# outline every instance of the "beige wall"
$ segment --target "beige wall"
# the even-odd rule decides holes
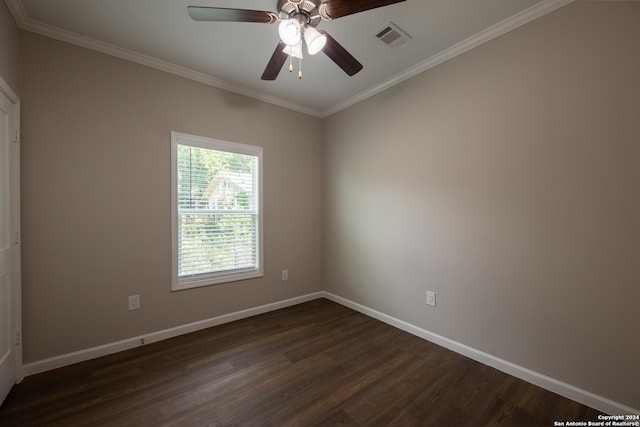
[[[19,93],[18,80],[19,75],[18,68],[19,67],[18,60],[19,31],[9,11],[4,2],[0,2],[0,75],[11,87],[14,92]]]
[[[323,121],[114,58],[27,33],[19,34],[4,4],[0,4],[0,73],[22,97],[23,362],[30,362],[325,289],[464,344],[633,407],[640,407],[637,302],[640,298],[640,143],[640,100],[639,2],[576,2]],[[172,130],[263,146],[265,175],[265,278],[170,293],[170,250],[169,137]],[[142,310],[127,312],[125,298],[133,293],[142,295]],[[437,291],[437,308],[424,305],[424,290]],[[290,269],[289,282],[279,280],[282,268]],[[291,130],[282,135],[282,122]]]
[[[22,147],[23,311],[24,359],[27,363],[272,302],[279,301],[321,290],[323,269],[322,150],[320,120],[105,55],[24,32],[22,41],[23,121]],[[170,131],[177,131],[264,147],[264,220],[265,278],[170,293]],[[141,294],[142,310],[127,312],[127,295]],[[281,281],[281,269],[289,269],[289,281]]]
[[[639,321],[640,279],[640,2],[576,2],[469,52],[329,118],[324,122],[327,290],[466,345],[632,407],[640,408]],[[437,292],[437,308],[425,305],[425,290]]]

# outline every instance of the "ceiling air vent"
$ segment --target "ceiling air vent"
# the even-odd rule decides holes
[[[391,21],[387,26],[376,34],[377,38],[386,44],[392,47],[397,47],[405,43],[412,38],[411,36],[401,29],[395,24]]]

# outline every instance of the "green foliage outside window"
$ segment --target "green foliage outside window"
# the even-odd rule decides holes
[[[256,268],[257,202],[256,176],[258,158],[254,156],[185,145],[178,145],[178,180],[177,184],[178,202],[178,276],[183,277],[213,272],[230,271],[247,268]]]

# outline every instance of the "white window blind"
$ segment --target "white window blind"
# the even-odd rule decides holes
[[[173,132],[172,137],[173,264],[172,289],[176,290],[262,276],[261,247],[261,207],[260,180],[262,148],[183,134]]]

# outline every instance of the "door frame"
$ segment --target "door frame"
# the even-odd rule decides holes
[[[4,79],[0,75],[0,90],[9,100],[13,105],[11,129],[13,140],[9,147],[10,159],[10,197],[11,210],[10,214],[11,230],[14,245],[12,290],[13,300],[11,316],[12,323],[15,327],[15,356],[16,363],[15,370],[17,383],[21,382],[24,377],[24,372],[22,360],[22,298],[21,275],[21,250],[20,205],[20,99]]]

